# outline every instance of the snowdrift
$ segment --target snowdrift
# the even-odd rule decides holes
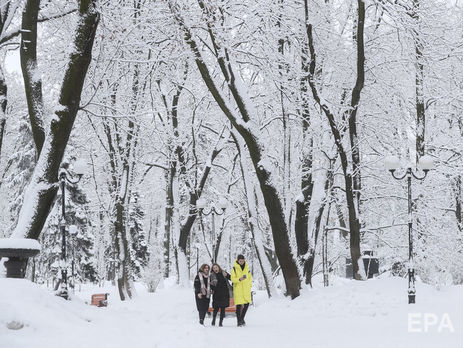
[[[210,326],[210,319],[206,319],[206,326],[202,327],[197,322],[193,291],[189,289],[167,286],[153,294],[146,292],[139,283],[138,297],[128,302],[119,302],[114,288],[87,287],[76,293],[72,301],[67,301],[55,296],[48,290],[26,280],[0,278],[0,348],[42,347],[144,347],[297,347],[395,347],[436,347],[459,348],[463,339],[463,286],[446,287],[438,290],[418,282],[416,305],[407,305],[406,280],[397,278],[374,279],[363,282],[340,279],[335,279],[334,285],[327,288],[304,289],[301,296],[293,301],[282,297],[267,299],[264,292],[258,292],[255,306],[251,306],[246,319],[247,327],[237,328],[234,316],[226,317],[223,328]],[[89,301],[91,293],[107,292],[111,292],[109,306],[105,308],[92,307],[83,301]]]

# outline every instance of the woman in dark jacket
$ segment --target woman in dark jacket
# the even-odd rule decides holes
[[[214,308],[212,325],[215,325],[216,317],[220,308],[220,317],[219,326],[222,327],[223,321],[225,314],[225,308],[229,306],[229,301],[230,297],[229,293],[228,280],[230,280],[230,275],[223,271],[218,264],[213,264],[210,278],[211,282],[211,288],[213,291],[213,308]]]
[[[203,264],[200,268],[198,274],[195,278],[194,283],[195,293],[195,297],[197,309],[199,313],[199,321],[201,325],[203,325],[205,316],[208,310],[209,306],[211,291],[211,287],[209,275],[210,268],[208,264]]]

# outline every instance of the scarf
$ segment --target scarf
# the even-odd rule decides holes
[[[206,295],[206,298],[210,298],[211,291],[210,288],[210,281],[207,282],[207,289],[204,282],[204,278],[208,279],[209,281],[209,276],[206,276],[203,272],[199,272],[198,275],[200,281],[201,287],[201,291],[202,295]]]
[[[212,286],[217,286],[218,282],[218,274],[216,274],[213,270],[210,274],[210,282]]]

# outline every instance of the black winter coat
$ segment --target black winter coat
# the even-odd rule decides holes
[[[195,278],[194,283],[195,293],[195,297],[197,309],[200,312],[207,312],[209,307],[210,298],[207,298],[204,294],[201,299],[198,298],[198,294],[201,293],[201,284],[198,274]],[[206,289],[210,278],[203,277]]]
[[[220,273],[215,273],[211,274],[211,277],[216,277],[217,281],[216,285],[211,284],[211,288],[213,291],[213,307],[216,308],[225,307],[229,307],[229,301],[230,297],[228,285],[228,280],[230,280],[230,276],[228,273],[226,277],[223,276],[222,272],[218,272]]]

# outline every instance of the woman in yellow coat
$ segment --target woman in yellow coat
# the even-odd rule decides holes
[[[237,326],[244,326],[245,324],[244,318],[249,305],[251,302],[251,297],[252,277],[248,265],[245,261],[244,256],[240,254],[237,258],[233,267],[231,271],[231,280],[233,284],[233,292],[234,302],[236,306]]]

